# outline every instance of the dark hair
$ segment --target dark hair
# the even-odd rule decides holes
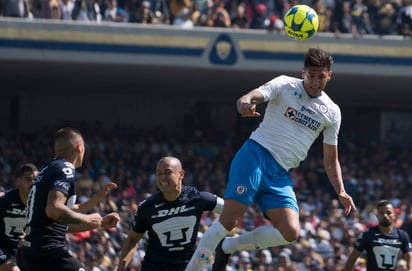
[[[309,48],[307,52],[305,53],[304,62],[304,68],[308,68],[312,66],[321,67],[326,67],[328,71],[330,71],[334,61],[330,53],[318,48]]]
[[[377,204],[377,208],[384,207],[382,206],[392,205],[392,203],[388,200],[380,200]]]
[[[18,168],[16,174],[17,178],[21,178],[24,174],[26,172],[33,172],[38,171],[38,169],[35,165],[30,163],[27,163]]]

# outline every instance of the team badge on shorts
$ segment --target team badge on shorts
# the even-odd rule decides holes
[[[244,185],[238,185],[235,190],[236,194],[240,196],[244,195],[246,193],[247,189]]]

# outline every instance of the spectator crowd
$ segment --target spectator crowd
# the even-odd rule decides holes
[[[340,145],[340,157],[346,190],[353,198],[358,208],[358,212],[345,216],[323,169],[320,144],[313,147],[306,160],[298,168],[291,171],[295,191],[300,203],[301,221],[301,228],[299,240],[291,245],[256,251],[245,251],[237,252],[231,257],[229,270],[244,271],[294,270],[303,271],[311,270],[334,271],[342,270],[346,257],[359,234],[368,227],[377,223],[374,211],[377,200],[389,199],[394,206],[397,214],[396,226],[405,229],[412,237],[412,153],[405,150],[389,148],[379,144],[364,145],[347,143]],[[117,126],[109,130],[97,123],[75,126],[83,133],[86,143],[86,153],[83,167],[78,170],[77,193],[80,201],[85,201],[98,191],[111,179],[119,185],[98,208],[102,214],[114,211],[120,212],[121,220],[116,228],[109,230],[96,230],[67,235],[69,250],[93,271],[112,271],[116,268],[121,247],[133,220],[133,215],[139,203],[155,191],[155,167],[157,160],[166,155],[172,155],[180,158],[186,171],[184,183],[222,196],[226,182],[229,164],[238,144],[236,137],[225,134],[199,133],[194,137],[184,140],[174,137],[161,128],[142,130],[127,125]],[[6,191],[16,187],[15,171],[22,163],[30,162],[41,168],[53,152],[52,142],[48,141],[54,133],[55,129],[50,127],[32,134],[18,134],[0,136],[0,191]],[[231,234],[241,234],[267,222],[255,205],[251,206],[241,222]],[[145,250],[146,241],[144,237],[139,243],[137,252],[128,270],[138,270]],[[212,213],[204,213],[198,238],[216,218]],[[361,257],[357,264],[356,270],[365,270],[365,260]],[[400,260],[397,270],[406,270],[405,262]]]
[[[36,18],[70,21],[132,23],[173,25],[183,28],[191,28],[197,26],[220,27],[242,29],[265,29],[271,31],[283,31],[283,16],[290,7],[297,4],[306,4],[313,7],[319,15],[319,32],[331,32],[338,36],[342,33],[350,33],[356,38],[366,34],[412,36],[412,0],[303,0],[299,1],[295,0],[1,0],[0,12],[1,16]]]

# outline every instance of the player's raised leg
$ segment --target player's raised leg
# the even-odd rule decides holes
[[[267,225],[259,227],[250,232],[245,233],[234,237],[225,237],[216,249],[215,256],[215,260],[212,271],[225,271],[226,266],[230,255],[236,251],[243,250],[249,250],[264,249],[270,247],[274,247],[289,244],[297,239],[299,232],[299,219],[298,214],[294,209],[288,208],[273,208],[266,212],[267,216],[273,221],[272,225]]]

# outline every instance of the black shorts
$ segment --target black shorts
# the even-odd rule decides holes
[[[22,249],[17,253],[21,253],[21,257],[17,257],[23,262],[19,264],[22,265],[25,271],[53,270],[66,271],[87,271],[88,269],[68,252],[68,251],[62,248],[60,249],[53,249],[53,252],[46,255],[31,254],[27,249]]]

